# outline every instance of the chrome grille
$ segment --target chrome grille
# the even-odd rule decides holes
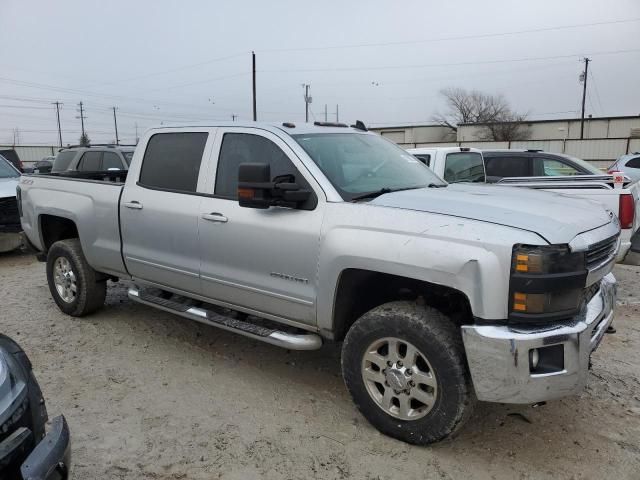
[[[590,270],[599,266],[609,260],[616,254],[618,236],[617,235],[591,245],[589,247],[586,253],[587,268]]]

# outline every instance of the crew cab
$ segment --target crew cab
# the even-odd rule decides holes
[[[135,150],[128,172],[98,172],[23,176],[19,188],[21,219],[29,244],[45,260],[50,293],[61,311],[73,316],[85,316],[104,306],[107,280],[130,280],[130,300],[284,348],[306,350],[321,348],[322,342],[342,341],[342,371],[346,385],[360,411],[380,432],[417,445],[441,440],[460,428],[477,400],[507,403],[535,403],[581,392],[587,379],[590,357],[613,319],[616,282],[611,272],[619,247],[620,226],[616,216],[585,200],[536,191],[477,184],[448,184],[398,146],[368,131],[360,121],[353,126],[329,123],[276,125],[238,122],[151,128]]]
[[[449,182],[483,182],[544,190],[572,196],[578,196],[600,203],[608,210],[616,214],[621,224],[621,245],[616,262],[640,266],[640,216],[636,213],[640,207],[640,191],[638,185],[626,177],[621,177],[617,182],[611,174],[606,174],[583,160],[570,156],[534,150],[481,150],[467,147],[409,148],[408,152],[420,159],[436,173]]]

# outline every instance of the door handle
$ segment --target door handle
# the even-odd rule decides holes
[[[213,213],[206,214],[202,214],[202,218],[209,221],[221,223],[226,223],[229,219],[220,213],[216,212],[211,212]]]
[[[124,206],[131,209],[136,209],[140,210],[143,209],[143,205],[139,202],[134,200],[135,201],[127,202],[123,203]]]

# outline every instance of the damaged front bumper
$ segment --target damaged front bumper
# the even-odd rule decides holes
[[[583,390],[586,384],[591,353],[597,348],[613,318],[616,290],[616,280],[611,273],[601,279],[599,291],[588,303],[583,315],[564,324],[547,327],[518,328],[507,326],[468,325],[461,328],[468,364],[478,400],[505,403],[532,403],[554,399],[578,393]]]

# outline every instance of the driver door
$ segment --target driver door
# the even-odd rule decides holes
[[[319,241],[324,203],[318,186],[300,173],[305,168],[292,150],[280,138],[265,130],[250,128],[226,128],[220,130],[214,148],[220,154],[212,156],[216,173],[207,187],[208,196],[202,200],[198,222],[201,265],[201,286],[203,295],[219,303],[241,307],[262,316],[275,316],[306,324],[315,324]],[[270,164],[272,177],[288,174],[294,175],[296,182],[313,191],[319,197],[314,209],[306,210],[278,207],[259,209],[240,207],[237,200],[238,165],[251,162]]]

